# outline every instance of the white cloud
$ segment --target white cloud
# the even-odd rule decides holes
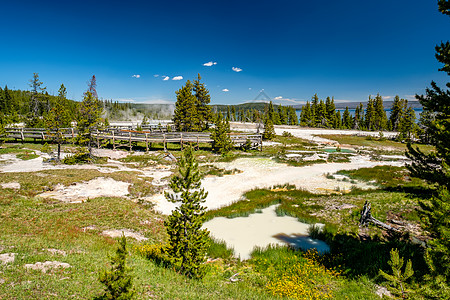
[[[155,78],[160,77],[158,76],[160,75],[157,74],[153,75]]]
[[[217,62],[215,62],[209,61],[211,62],[204,63],[203,66],[208,66],[209,67],[215,65],[217,65]]]
[[[138,74],[136,74],[131,76],[134,78],[139,78],[142,76]]]
[[[282,96],[278,96],[273,99],[275,100],[280,100],[284,98]]]
[[[236,72],[240,72],[243,70],[240,68],[236,67],[232,67],[232,70]]]
[[[163,80],[163,81],[167,81],[171,78],[168,76],[162,76],[164,77]]]
[[[182,80],[183,78],[183,76],[176,76],[171,79],[177,81],[178,80]]]
[[[252,90],[252,88],[250,87],[247,89]]]
[[[222,89],[223,92],[229,92],[229,90],[225,88],[226,89]]]

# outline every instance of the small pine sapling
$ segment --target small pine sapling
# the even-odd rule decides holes
[[[407,298],[407,291],[405,286],[406,280],[410,278],[414,273],[412,266],[411,260],[407,261],[405,269],[402,274],[402,270],[404,263],[404,258],[400,257],[397,249],[391,249],[390,254],[390,261],[387,263],[391,266],[392,274],[388,274],[381,270],[379,270],[379,274],[387,280],[389,281],[392,287],[392,291],[396,294],[401,296],[403,299]]]
[[[99,276],[99,281],[105,285],[105,291],[103,295],[100,299],[121,299],[119,300],[133,299],[135,295],[135,291],[133,287],[132,278],[130,274],[131,269],[127,267],[126,258],[128,254],[126,238],[122,233],[121,237],[118,241],[118,247],[115,256],[111,257],[111,269],[103,271]]]

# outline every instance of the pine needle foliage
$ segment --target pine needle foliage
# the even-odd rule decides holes
[[[122,300],[133,299],[135,295],[135,291],[133,287],[132,277],[130,274],[131,269],[127,265],[126,260],[128,253],[126,237],[122,233],[122,237],[118,241],[118,247],[115,256],[111,258],[111,269],[103,271],[99,276],[99,281],[105,285],[105,291],[103,295],[100,299],[109,299]]]
[[[392,274],[388,274],[381,270],[379,270],[379,274],[387,280],[389,281],[392,286],[391,288],[394,294],[400,295],[403,299],[407,297],[407,292],[405,284],[406,280],[410,278],[414,273],[411,260],[407,261],[404,271],[402,273],[402,269],[404,264],[404,258],[400,257],[397,249],[391,249],[390,254],[390,261],[387,263],[391,266]]]
[[[430,199],[420,201],[421,210],[420,211],[422,225],[429,231],[432,240],[428,242],[425,259],[431,272],[426,278],[427,284],[425,288],[425,294],[431,298],[438,297],[450,298],[450,196],[449,192],[450,184],[450,91],[439,88],[435,82],[431,82],[431,88],[426,88],[426,95],[416,96],[422,105],[425,113],[432,115],[425,124],[429,137],[430,144],[435,146],[436,151],[426,154],[408,144],[408,150],[406,154],[412,161],[408,168],[413,176],[424,179],[437,186],[437,194]],[[440,70],[450,75],[450,42],[446,41],[435,47],[437,60],[444,65]],[[448,0],[439,0],[438,4],[439,10],[444,14],[450,15],[449,11],[450,5]],[[450,89],[450,81],[445,86]]]
[[[233,145],[230,136],[228,135],[230,132],[230,126],[228,120],[224,119],[220,112],[217,116],[215,127],[212,133],[211,137],[214,142],[214,150],[220,154],[224,155],[230,151],[233,147]]]
[[[271,118],[267,117],[264,122],[264,128],[263,139],[268,140],[270,140],[275,137],[275,133],[274,126],[273,122]]]
[[[180,204],[172,213],[165,222],[166,229],[169,237],[169,244],[167,248],[167,253],[173,265],[183,274],[191,278],[202,278],[205,274],[204,265],[209,233],[206,229],[201,229],[204,220],[205,208],[202,204],[207,196],[207,192],[201,187],[201,176],[194,156],[192,146],[187,146],[178,162],[178,174],[174,175],[171,180],[169,186],[175,193],[165,193],[166,198],[171,202]]]

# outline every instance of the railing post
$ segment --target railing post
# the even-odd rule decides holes
[[[132,150],[131,137],[131,131],[129,131],[129,144],[130,152]]]
[[[115,131],[116,130],[112,129],[112,136],[113,146],[113,150],[117,149],[116,148],[115,145]]]
[[[150,151],[149,150],[148,139],[148,133],[145,133],[146,143],[146,152]]]
[[[164,151],[166,151],[166,135],[164,132],[163,137],[163,141]]]

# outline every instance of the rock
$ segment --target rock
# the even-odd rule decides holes
[[[26,264],[25,263],[24,268],[28,269],[37,270],[43,271],[41,272],[46,273],[48,270],[58,268],[70,268],[71,266],[67,263],[65,263],[57,261],[47,261],[43,263],[41,262],[37,262],[34,264]]]
[[[138,233],[136,233],[128,229],[122,229],[120,230],[106,230],[102,232],[102,234],[113,238],[118,238],[122,236],[122,232],[125,237],[130,237],[135,239],[139,241],[144,241],[149,239],[145,237]]]
[[[0,254],[0,260],[3,264],[12,263],[14,262],[16,253],[3,253],[5,254]]]
[[[20,189],[21,187],[20,183],[16,182],[11,182],[9,183],[4,183],[0,184],[2,188],[7,189],[5,188],[12,189]]]
[[[392,294],[388,291],[386,287],[381,286],[377,285],[375,285],[376,289],[375,294],[379,296],[381,298],[383,298],[384,295],[390,298],[392,298]]]
[[[47,250],[49,252],[54,255],[60,255],[65,256],[67,255],[65,251],[51,248],[47,249],[43,249],[43,250]]]

